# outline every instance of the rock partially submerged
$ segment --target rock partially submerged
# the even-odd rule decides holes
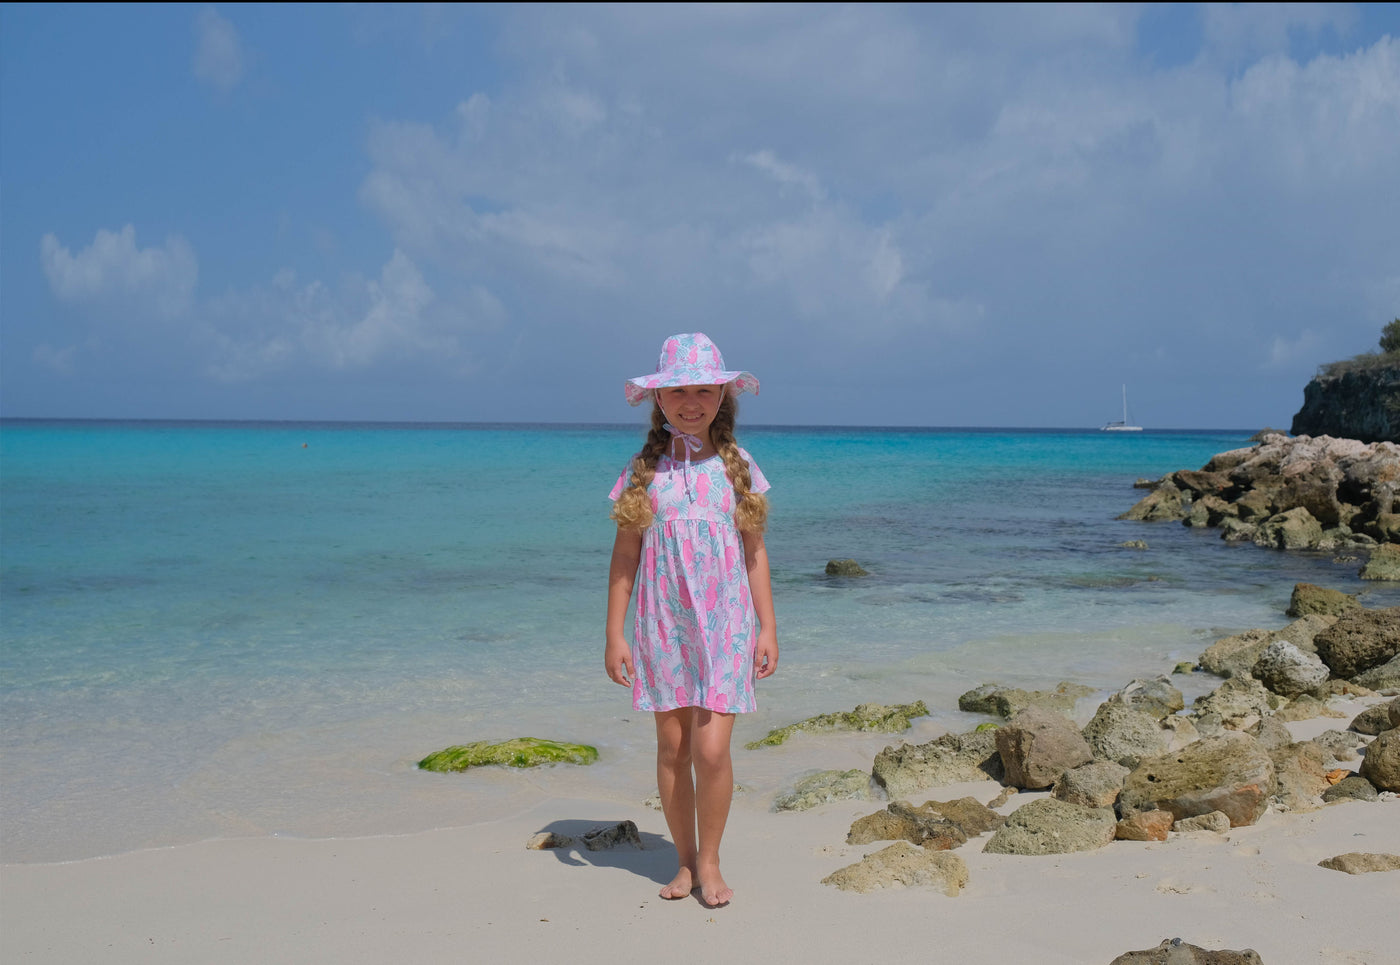
[[[744,746],[750,750],[779,745],[798,732],[816,733],[842,731],[897,733],[910,729],[912,718],[929,715],[929,710],[922,700],[910,704],[888,705],[865,703],[856,706],[853,711],[822,714],[772,731],[762,739],[748,743]]]
[[[1400,487],[1400,447],[1391,442],[1364,443],[1351,439],[1265,434],[1255,446],[1217,454],[1200,470],[1181,470],[1165,476],[1154,490],[1118,518],[1147,521],[1179,520],[1188,525],[1220,528],[1223,538],[1278,549],[1335,549],[1348,546],[1367,547],[1400,541],[1400,529],[1393,524],[1393,504]],[[1393,575],[1374,578],[1400,579],[1399,565]],[[1378,566],[1390,561],[1384,555]]]
[[[967,712],[988,714],[1009,719],[1028,707],[1039,707],[1067,715],[1073,715],[1078,700],[1093,693],[1093,688],[1063,680],[1051,691],[1029,691],[1018,688],[1007,688],[995,683],[984,684],[961,695],[958,702],[959,709]]]
[[[821,771],[798,780],[793,790],[778,797],[773,806],[775,811],[800,811],[843,800],[863,800],[871,797],[869,773],[860,769]]]
[[[495,743],[485,741],[449,747],[426,757],[417,764],[420,769],[437,772],[458,772],[477,766],[497,765],[521,768],[560,763],[586,765],[594,763],[599,755],[593,746],[533,738],[517,738]]]
[[[903,744],[896,747],[886,747],[874,760],[872,774],[876,782],[895,798],[907,797],[916,790],[961,782],[991,779],[1000,781],[1005,774],[996,743],[996,730],[957,734],[946,734],[932,741],[918,745]]]

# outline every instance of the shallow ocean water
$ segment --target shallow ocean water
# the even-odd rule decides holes
[[[5,422],[0,430],[0,855],[6,861],[67,860],[216,836],[279,833],[316,836],[389,833],[482,820],[540,794],[646,796],[652,729],[601,671],[601,632],[612,531],[605,494],[642,437],[640,426],[500,426]],[[760,711],[738,724],[740,741],[802,717],[870,701],[926,700],[934,714],[927,727],[965,726],[956,695],[989,679],[1038,687],[1071,678],[1106,690],[1193,658],[1217,636],[1253,626],[1281,627],[1292,584],[1305,580],[1365,594],[1368,606],[1400,603],[1400,588],[1360,583],[1355,563],[1223,543],[1216,532],[1115,520],[1139,498],[1133,480],[1202,465],[1215,453],[1247,445],[1248,433],[768,428],[741,428],[740,437],[773,483],[769,544],[782,651],[779,673],[760,687]],[[434,777],[414,770],[415,760],[450,743],[524,735],[589,741],[604,753],[594,768]],[[871,576],[849,580],[824,576],[827,559],[855,557]],[[759,783],[777,781],[799,754],[764,757]],[[1118,545],[1141,537],[1147,552]]]

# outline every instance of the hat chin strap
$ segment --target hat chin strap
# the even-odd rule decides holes
[[[703,442],[698,436],[680,431],[668,422],[662,427],[672,434],[671,451],[671,456],[674,460],[675,446],[677,442],[681,443],[684,451],[684,458],[683,477],[687,496],[692,502],[694,498],[691,491],[690,472],[692,451],[698,453],[703,447]]]

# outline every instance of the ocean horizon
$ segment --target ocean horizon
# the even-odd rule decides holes
[[[210,838],[279,835],[330,837],[401,833],[488,820],[543,796],[580,792],[643,799],[652,783],[652,727],[602,671],[602,628],[612,531],[606,493],[644,437],[641,421],[625,424],[278,422],[0,419],[0,860],[66,861]],[[1400,603],[1400,589],[1360,582],[1355,561],[1224,543],[1217,532],[1115,519],[1140,498],[1133,482],[1203,465],[1216,453],[1249,445],[1255,430],[1153,430],[1127,435],[1096,430],[740,425],[738,436],[773,484],[769,544],[782,655],[777,675],[759,686],[759,711],[739,720],[736,745],[804,717],[869,702],[926,701],[931,711],[918,733],[964,728],[981,719],[957,710],[956,695],[987,681],[1038,688],[1073,679],[1106,693],[1137,677],[1167,673],[1228,632],[1281,625],[1293,584],[1312,581],[1361,595],[1368,606]],[[601,762],[591,767],[425,775],[415,761],[450,744],[518,736],[570,739],[599,746]],[[738,779],[764,788],[841,747],[815,739],[765,755],[735,750]],[[871,574],[858,579],[825,576],[828,559],[856,558]],[[1205,679],[1174,678],[1188,693]]]

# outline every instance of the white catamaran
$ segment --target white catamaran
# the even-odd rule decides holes
[[[1143,427],[1135,425],[1129,424],[1128,419],[1128,411],[1126,399],[1126,384],[1123,387],[1123,417],[1121,421],[1112,421],[1107,423],[1101,427],[1101,431],[1128,432],[1139,432],[1143,431]]]

